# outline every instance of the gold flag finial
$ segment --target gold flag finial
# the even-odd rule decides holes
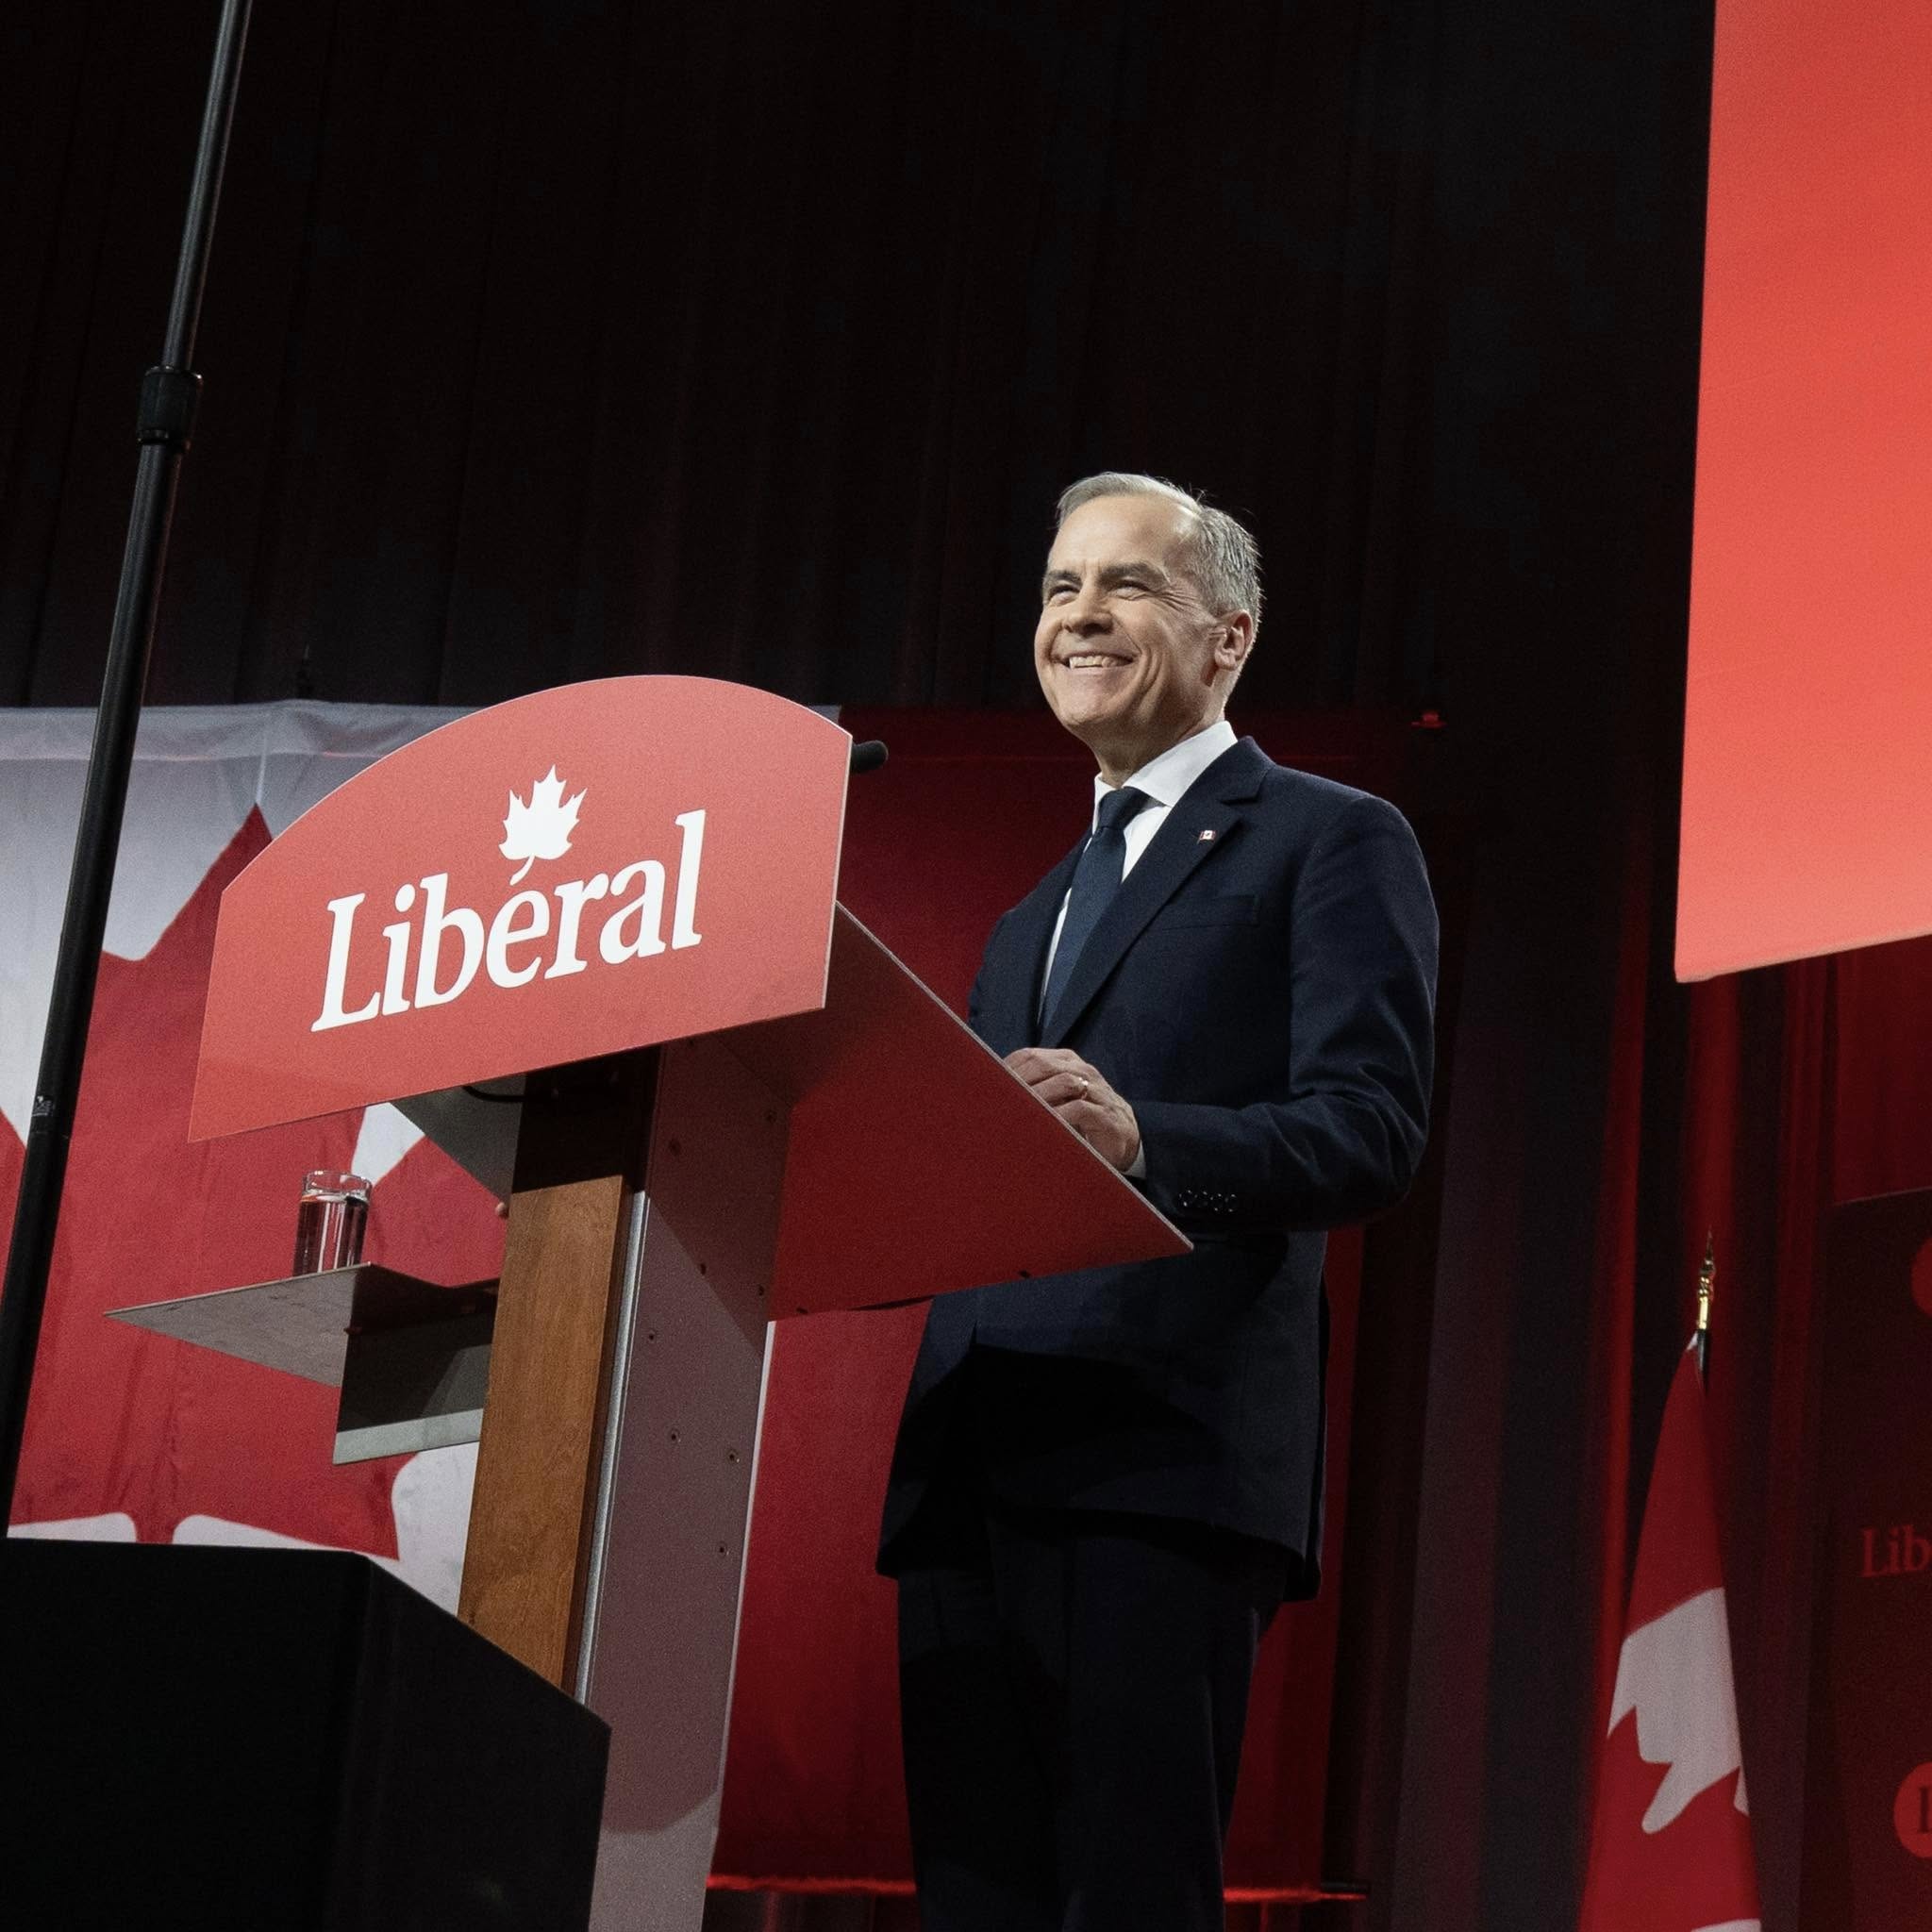
[[[1707,1232],[1706,1255],[1699,1270],[1697,1295],[1696,1333],[1701,1337],[1708,1334],[1716,1274],[1714,1231]]]

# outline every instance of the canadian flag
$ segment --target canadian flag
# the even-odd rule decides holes
[[[1676,1372],[1667,1404],[1649,1491],[1603,1757],[1580,1932],[1760,1932],[1760,1919],[1707,1441],[1702,1383],[1693,1342]]]

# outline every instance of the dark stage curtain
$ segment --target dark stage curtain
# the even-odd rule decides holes
[[[808,6],[341,3],[259,10],[204,334],[209,401],[186,481],[152,696],[163,703],[318,695],[473,703],[608,671],[714,672],[812,700],[991,708],[1032,703],[1026,641],[1051,492],[1085,468],[1147,467],[1204,487],[1259,528],[1273,597],[1245,702],[1442,712],[1411,791],[1456,941],[1444,971],[1443,1108],[1416,1198],[1367,1235],[1326,1836],[1328,1874],[1372,1880],[1371,1926],[1476,1932],[1561,1924],[1574,1910],[1639,1505],[1707,1227],[1723,1265],[1712,1401],[1740,1684],[1769,1932],[1795,1932],[1821,1214],[1846,1194],[1924,1183],[1925,952],[1910,946],[1681,991],[1670,979],[1710,8],[1671,0],[1351,0]],[[92,701],[132,472],[131,396],[158,335],[213,8],[73,0],[1,15],[0,703]]]
[[[1424,518],[1411,414],[1418,211],[1426,197],[1428,9],[1380,4],[1174,6],[1159,0],[856,0],[831,8],[796,0],[341,0],[256,11],[200,349],[208,397],[184,493],[151,697],[172,703],[291,696],[475,703],[607,672],[685,671],[750,679],[808,702],[1030,703],[1026,637],[1053,492],[1086,469],[1149,466],[1196,481],[1257,524],[1282,623],[1253,683],[1268,704],[1409,699],[1427,689],[1431,641],[1412,558]],[[0,703],[89,703],[96,692],[133,461],[127,432],[138,373],[156,354],[215,7],[66,0],[9,11],[0,113],[8,281],[0,341]]]

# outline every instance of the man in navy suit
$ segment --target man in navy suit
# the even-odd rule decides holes
[[[1256,1645],[1280,1599],[1312,1592],[1319,1566],[1324,1423],[1324,1230],[1385,1208],[1409,1183],[1424,1141],[1432,1061],[1436,916],[1420,852],[1401,814],[1375,797],[1276,765],[1225,723],[1224,707],[1255,640],[1261,606],[1257,548],[1238,523],[1156,478],[1108,474],[1066,491],[1043,582],[1035,664],[1049,706],[1099,764],[1090,834],[991,933],[972,1000],[971,1023],[1018,1075],[1194,1241],[1191,1255],[944,1296],[933,1303],[906,1405],[886,1505],[879,1565],[899,1579],[902,1721],[915,1861],[924,1932],[1173,1932],[1222,1925],[1222,1860]]]

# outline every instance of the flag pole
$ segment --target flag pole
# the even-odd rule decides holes
[[[1697,1293],[1697,1310],[1694,1339],[1700,1379],[1707,1383],[1710,1319],[1716,1276],[1714,1230],[1707,1232],[1706,1254],[1699,1271]]]

